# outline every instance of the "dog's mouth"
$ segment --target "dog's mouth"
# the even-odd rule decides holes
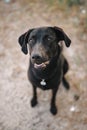
[[[49,63],[50,61],[48,61],[50,60],[43,62],[39,64],[38,63],[34,63],[34,68],[39,69],[45,69]]]

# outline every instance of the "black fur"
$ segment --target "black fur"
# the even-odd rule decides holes
[[[62,82],[66,89],[69,89],[69,84],[65,78],[65,75],[69,68],[67,60],[66,60],[62,54],[61,47],[61,45],[57,44],[62,40],[64,40],[67,47],[69,47],[71,42],[71,41],[61,28],[57,27],[41,27],[43,28],[38,28],[32,29],[25,33],[19,37],[19,42],[22,48],[22,51],[26,54],[28,53],[27,44],[29,45],[30,59],[30,63],[28,71],[28,77],[31,83],[32,83],[33,89],[33,97],[31,101],[31,106],[33,107],[38,103],[37,98],[37,87],[42,88],[40,89],[47,90],[52,89],[52,93],[51,106],[50,110],[53,115],[55,115],[57,112],[57,108],[55,103],[56,101],[56,97],[57,91],[62,80]],[[47,84],[45,86],[40,83],[42,80],[43,78]],[[50,61],[49,62],[44,68],[42,65],[44,62],[44,65],[46,61]],[[34,66],[36,63],[36,67]]]

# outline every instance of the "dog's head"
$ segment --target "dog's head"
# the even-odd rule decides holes
[[[48,65],[52,58],[56,57],[55,56],[60,54],[60,47],[58,43],[63,40],[64,40],[66,46],[69,47],[71,42],[71,40],[69,38],[61,28],[57,27],[40,27],[42,28],[37,28],[28,30],[26,33],[22,34],[19,38],[19,43],[21,46],[23,53],[26,54],[28,53],[28,45],[29,47],[30,57],[31,61],[33,64],[35,68],[43,68],[47,66],[45,65]]]

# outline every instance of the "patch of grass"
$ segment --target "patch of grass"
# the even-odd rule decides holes
[[[64,7],[68,6],[72,7],[71,6],[84,4],[85,2],[85,0],[84,1],[80,0],[44,0],[51,6],[55,5],[59,6],[59,7],[64,5]]]
[[[67,6],[65,5],[67,5],[66,1],[68,0],[45,0],[45,2],[49,7],[52,11],[57,11],[62,10],[60,11],[65,11]]]
[[[67,2],[68,6],[79,5],[81,4],[81,0],[67,0]]]
[[[84,22],[84,30],[87,34],[87,15]]]

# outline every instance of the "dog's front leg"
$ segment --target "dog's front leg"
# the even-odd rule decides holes
[[[33,86],[33,97],[31,101],[31,105],[32,107],[36,106],[38,102],[37,101],[37,89],[36,91],[37,87],[35,86]]]
[[[53,115],[56,115],[57,113],[56,100],[56,96],[58,88],[57,86],[56,88],[52,89],[52,93],[51,106],[50,110]]]

